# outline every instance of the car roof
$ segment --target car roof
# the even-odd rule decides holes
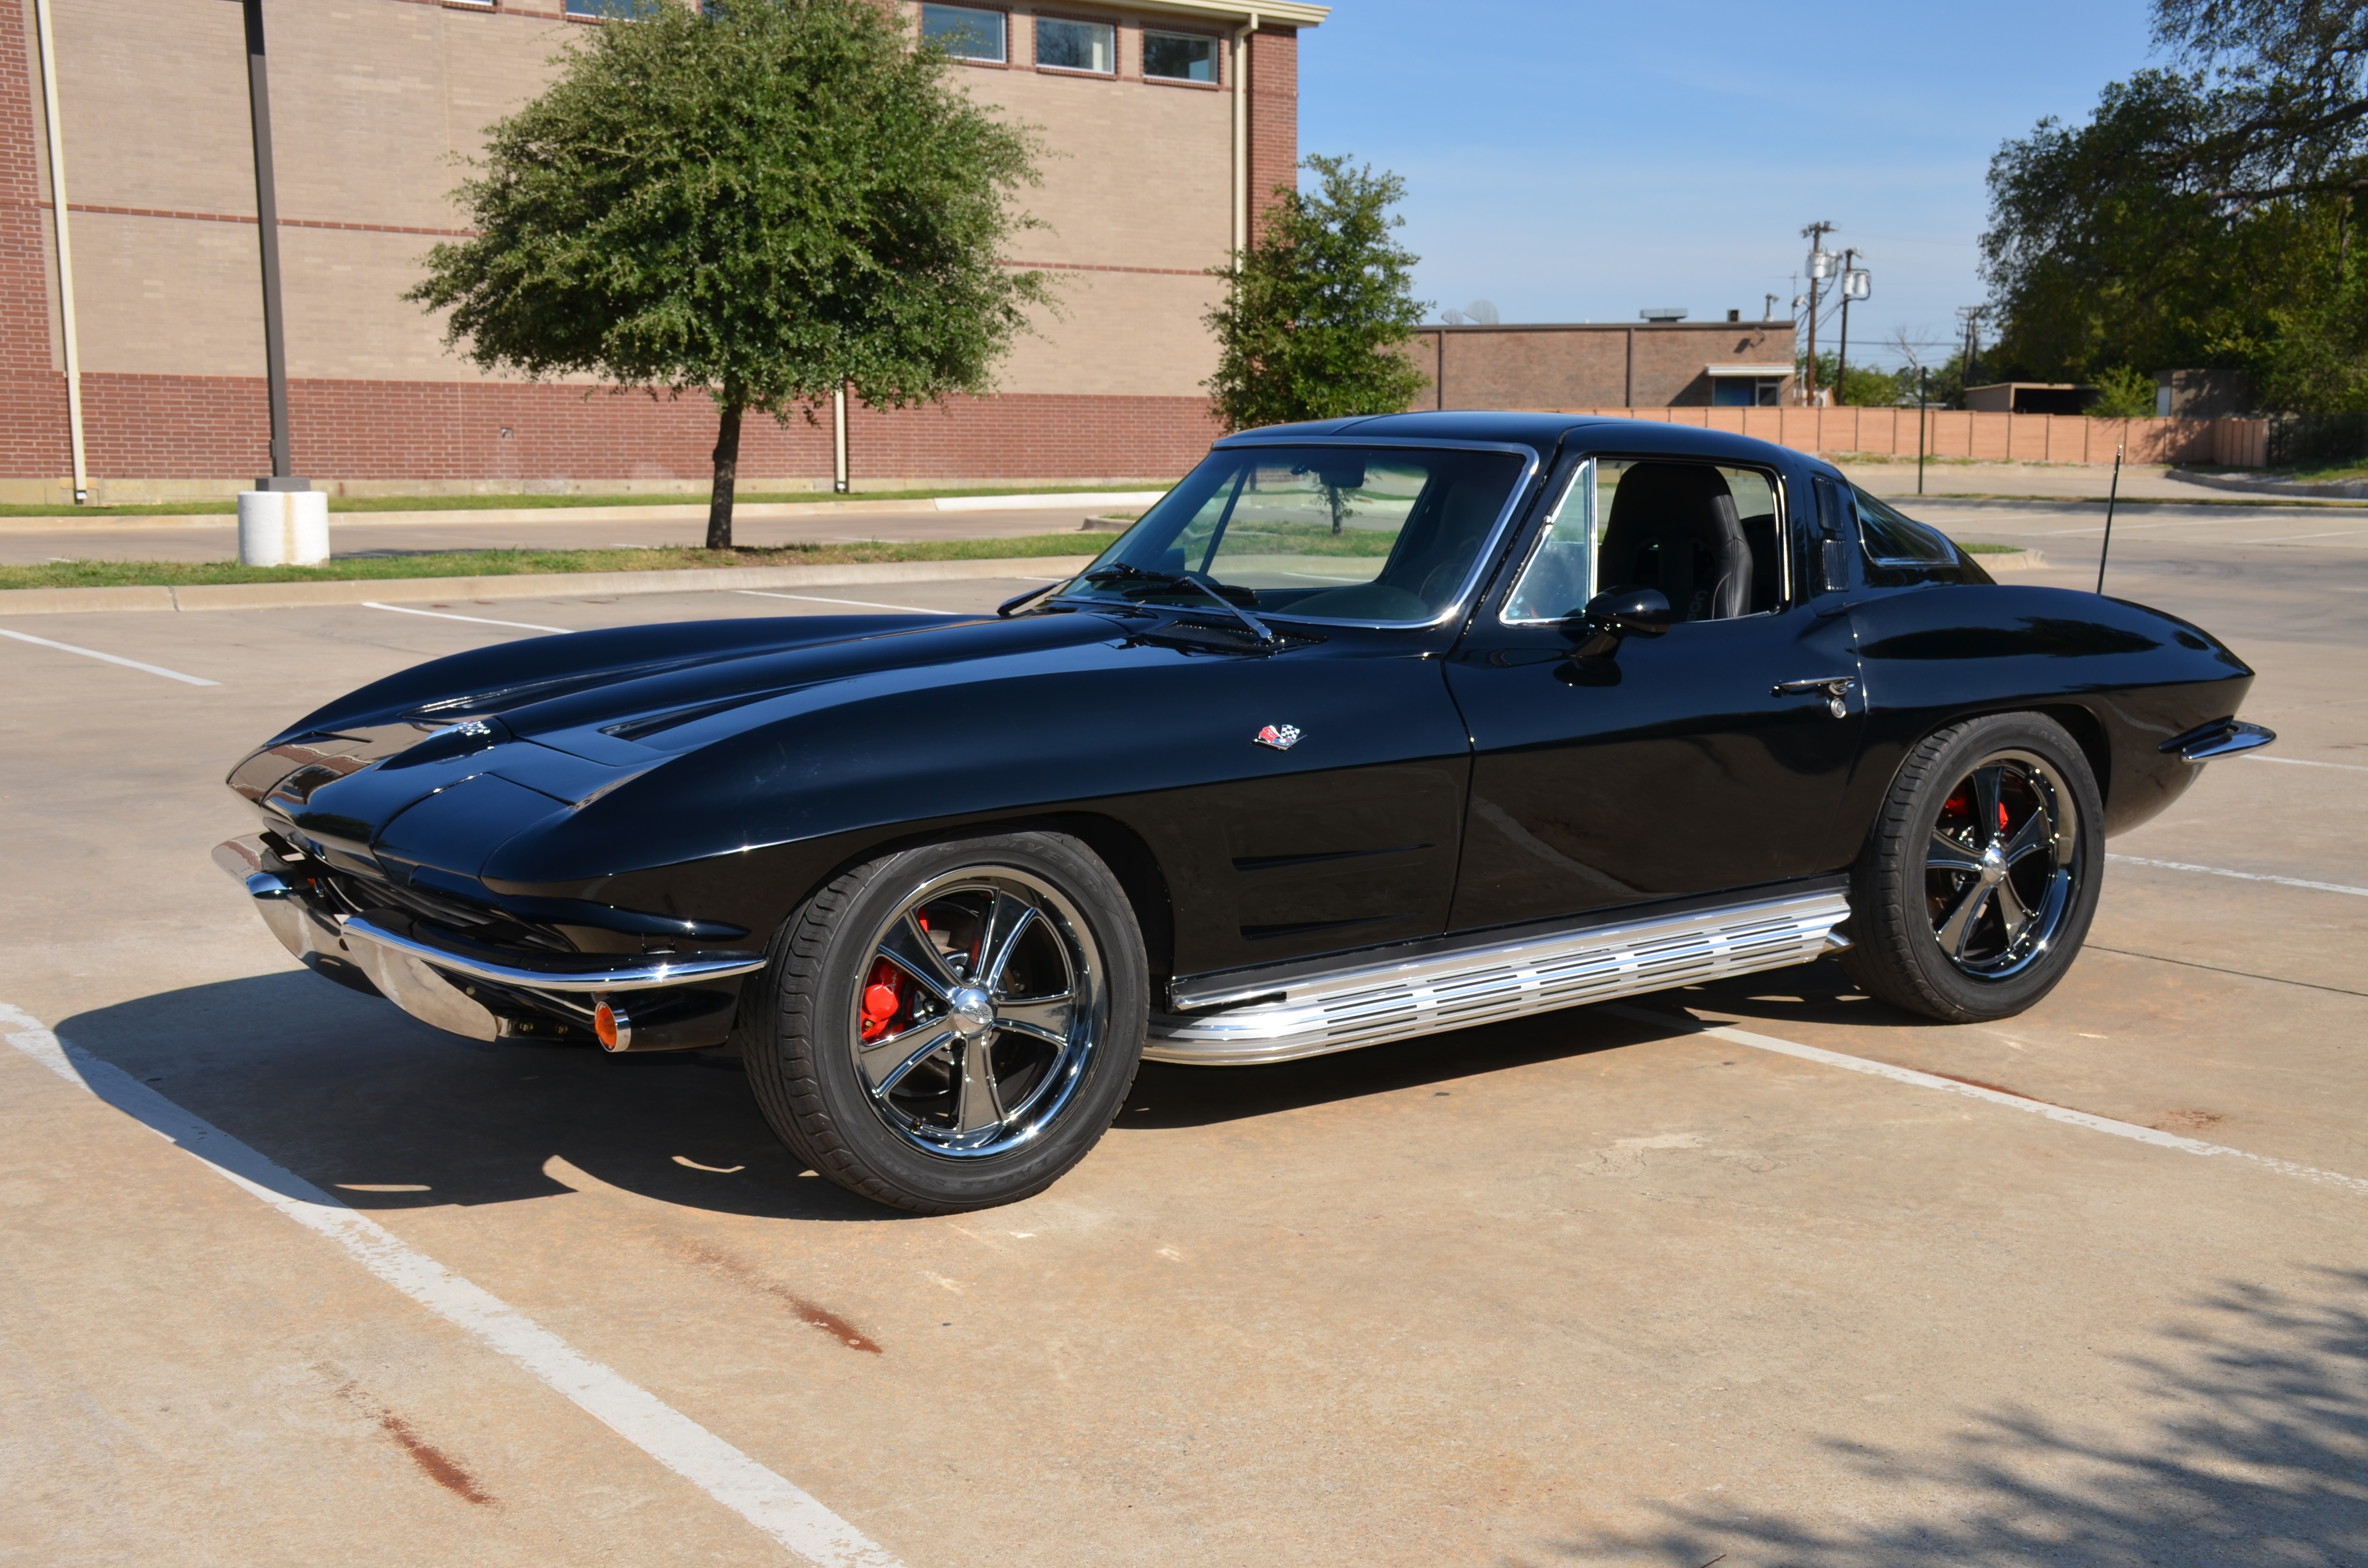
[[[1757,438],[1692,424],[1533,411],[1447,410],[1315,421],[1245,430],[1220,441],[1217,446],[1298,437],[1481,441],[1524,445],[1547,457],[1568,437],[1602,450],[1718,458],[1785,467],[1806,465],[1827,472],[1830,467],[1807,454]]]

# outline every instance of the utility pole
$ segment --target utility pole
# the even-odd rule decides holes
[[[1841,304],[1840,311],[1840,332],[1835,394],[1838,398],[1843,395],[1846,386],[1848,332],[1850,306],[1852,300],[1868,298],[1871,291],[1871,275],[1855,265],[1856,250],[1850,247],[1845,251],[1840,279]]]
[[[1832,273],[1834,257],[1823,248],[1823,238],[1836,228],[1831,222],[1820,221],[1806,226],[1800,232],[1812,244],[1806,266],[1809,278],[1805,400],[1811,406],[1816,406],[1817,392],[1816,333],[1821,282]]]
[[[1961,307],[1958,312],[1964,330],[1964,346],[1961,362],[1961,385],[1967,390],[1975,384],[1978,349],[1978,322],[1984,307]]]

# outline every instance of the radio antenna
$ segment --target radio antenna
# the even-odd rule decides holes
[[[2118,489],[2118,479],[2123,459],[2123,446],[2117,445],[2102,545],[2100,553],[2096,592],[2102,595],[2106,563],[2110,550],[2111,532]]]

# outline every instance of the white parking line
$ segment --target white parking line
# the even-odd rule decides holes
[[[2289,766],[2300,766],[2343,770],[2368,772],[2368,767],[2330,763],[2316,760],[2264,756],[2257,752],[2242,754],[2249,760]]]
[[[195,686],[214,687],[221,683],[117,655],[0,628],[0,634],[19,641],[76,654],[152,674]]]
[[[756,590],[735,590],[745,596],[886,609],[945,616],[960,616],[971,613],[889,604]]]
[[[1679,1018],[1612,1003],[1600,1010],[1657,1027],[1678,1027],[1756,1049],[1983,1101],[2135,1142],[2203,1156],[2234,1158],[2368,1198],[2368,1180],[2230,1147],[2203,1142],[1922,1072],[1720,1025],[1706,1025],[1690,1017]]]
[[[2333,538],[2351,537],[2365,530],[2351,528],[2327,532],[2283,536],[2270,536],[2236,541],[2239,543],[2286,542]]]
[[[2110,852],[2106,858],[2111,861],[2282,885],[2303,889],[2368,897],[2368,888],[2296,879],[2138,857]]]
[[[566,634],[571,630],[528,623],[520,623],[485,618],[395,606],[365,600],[363,607],[395,613],[402,613],[509,628],[529,630],[550,633]]]
[[[826,1568],[899,1568],[894,1557],[809,1494],[607,1367],[591,1360],[522,1313],[408,1245],[375,1222],[111,1065],[62,1041],[30,1015],[0,1003],[0,1028],[16,1049],[184,1149],[222,1176],[299,1223],[336,1242],[370,1272],[515,1363],[797,1555]]]

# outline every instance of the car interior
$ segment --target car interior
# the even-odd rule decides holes
[[[1677,622],[1725,619],[1775,609],[1782,589],[1773,492],[1763,481],[1751,484],[1752,516],[1743,517],[1726,474],[1711,464],[1639,460],[1618,476],[1600,554],[1601,592],[1656,588],[1667,597]]]
[[[1577,616],[1593,594],[1651,587],[1664,593],[1678,621],[1723,619],[1773,610],[1782,602],[1782,580],[1775,483],[1761,471],[1683,461],[1596,459],[1578,471],[1508,601],[1504,619],[1513,623],[1560,620]],[[1589,537],[1600,507],[1610,512],[1599,546],[1591,551]]]

